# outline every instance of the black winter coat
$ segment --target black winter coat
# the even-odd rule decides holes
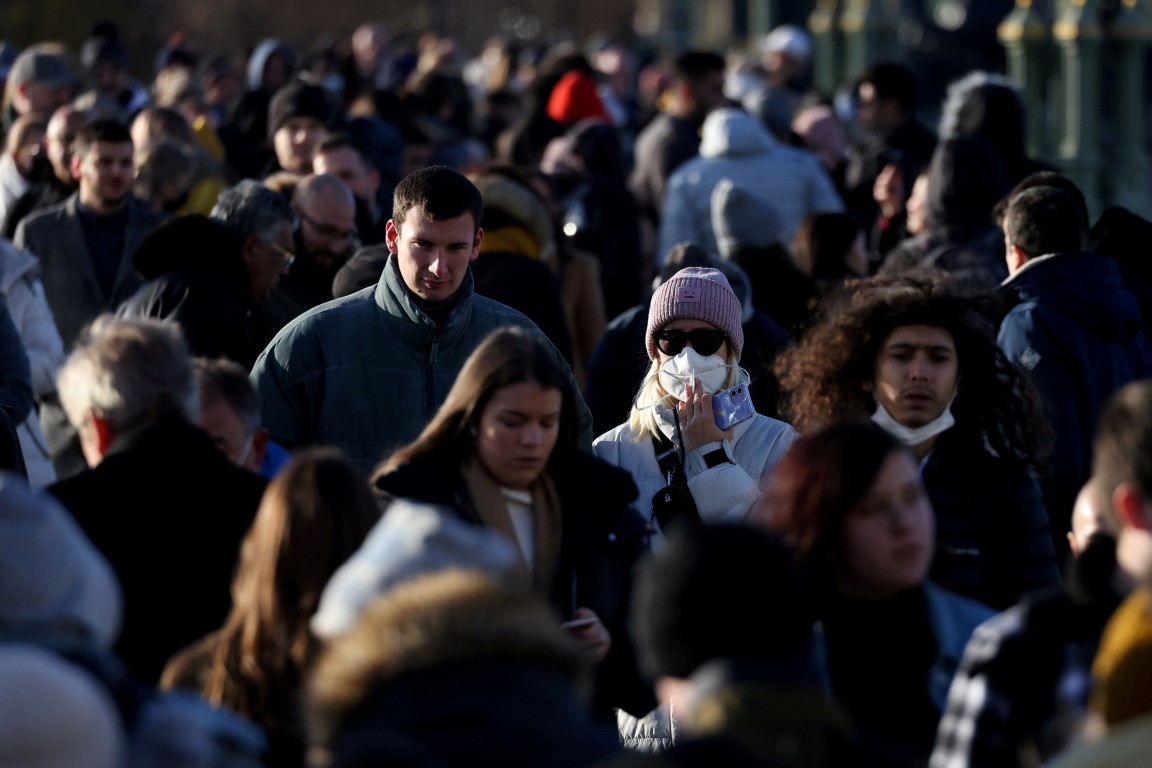
[[[266,485],[264,478],[230,464],[205,432],[188,423],[166,421],[115,439],[99,465],[46,489],[64,505],[114,569],[124,594],[124,622],[115,650],[136,678],[148,684],[156,683],[169,656],[221,626],[231,605],[230,587],[242,540],[254,517]]]
[[[950,430],[940,436],[923,470],[922,479],[936,514],[936,552],[930,575],[935,584],[999,610],[1011,607],[1027,591],[1060,583],[1060,576],[1040,486],[1022,465],[998,459],[986,450],[979,438]]]

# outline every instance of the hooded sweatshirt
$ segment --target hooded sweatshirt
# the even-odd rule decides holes
[[[780,241],[790,243],[803,219],[811,213],[843,210],[843,205],[830,179],[815,155],[807,151],[779,144],[755,117],[739,109],[720,109],[711,113],[704,123],[699,156],[680,167],[670,178],[661,222],[658,255],[661,260],[677,243],[694,241],[714,256],[720,256],[712,222],[711,197],[714,188],[726,178],[770,202],[779,214],[781,226]]]

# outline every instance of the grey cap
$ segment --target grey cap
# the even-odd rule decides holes
[[[42,50],[33,47],[25,50],[15,58],[8,78],[16,84],[41,84],[53,87],[58,87],[74,84],[76,78],[65,57],[60,54]]]

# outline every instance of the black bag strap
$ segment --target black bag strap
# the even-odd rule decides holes
[[[653,512],[663,530],[667,531],[670,526],[683,522],[697,526],[701,524],[698,508],[691,493],[679,454],[675,446],[669,438],[662,434],[652,436],[653,447],[658,465],[667,485],[656,493],[656,497],[663,497],[670,493],[674,495],[679,504],[658,504],[654,497]]]

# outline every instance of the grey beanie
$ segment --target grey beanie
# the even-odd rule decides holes
[[[711,198],[711,220],[719,252],[723,259],[729,260],[742,248],[767,248],[779,242],[783,233],[783,223],[776,209],[769,201],[728,179],[724,179],[714,188]]]

